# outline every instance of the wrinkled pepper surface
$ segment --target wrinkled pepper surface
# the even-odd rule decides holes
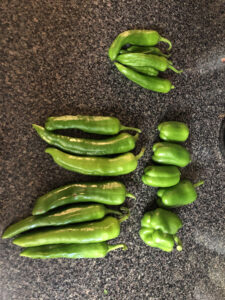
[[[166,121],[168,122],[163,122],[158,125],[158,129],[160,133],[159,135],[162,140],[173,142],[182,142],[186,141],[189,135],[189,130],[186,124],[182,122],[174,121]]]

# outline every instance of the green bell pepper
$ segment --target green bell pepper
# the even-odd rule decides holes
[[[155,247],[167,252],[172,252],[175,242],[177,245],[177,250],[180,251],[182,250],[182,243],[180,239],[175,235],[182,226],[182,222],[180,218],[174,213],[161,208],[156,209],[156,210],[145,213],[141,221],[141,228],[139,234],[142,240],[148,245],[152,247]]]
[[[180,172],[177,167],[173,166],[149,166],[144,169],[144,175],[142,176],[142,180],[144,184],[155,187],[169,187],[175,185],[179,182],[180,178]]]
[[[158,129],[160,132],[160,134],[159,135],[161,139],[165,141],[176,142],[182,142],[186,141],[189,135],[189,130],[187,126],[187,125],[182,122],[172,121],[166,121],[168,122],[163,122],[158,125]]]
[[[152,157],[153,161],[157,162],[157,163],[173,165],[180,167],[184,167],[188,165],[189,164],[191,160],[189,152],[182,146],[177,144],[165,142],[158,142],[160,143],[155,143],[153,146],[153,150],[154,154]]]
[[[158,206],[163,207],[180,207],[189,204],[193,202],[197,199],[197,194],[195,188],[203,184],[204,182],[205,181],[201,181],[193,185],[189,180],[181,180],[177,185],[167,188],[160,188],[157,193],[158,198],[157,201]]]

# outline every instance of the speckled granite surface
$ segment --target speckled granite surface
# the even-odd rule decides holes
[[[1,139],[0,234],[9,224],[29,215],[37,197],[58,186],[72,182],[84,181],[89,178],[60,169],[44,152],[46,144],[39,139],[31,127],[32,122],[42,125],[47,116],[69,114],[110,115],[118,117],[123,124],[137,126],[144,130],[136,151],[146,144],[149,149],[134,173],[120,178],[137,197],[136,202],[128,198],[127,205],[132,208],[132,217],[122,225],[121,235],[115,242],[126,242],[129,248],[127,252],[118,251],[110,254],[105,259],[72,261],[62,259],[42,261],[34,261],[19,257],[20,249],[12,244],[10,240],[0,240],[0,296],[1,300],[66,299],[182,299],[221,300],[225,298],[224,195],[225,165],[218,147],[219,128],[225,109],[224,91],[225,73],[221,59],[224,55],[224,1],[105,1],[67,1],[1,0],[1,48],[0,131]],[[199,198],[194,204],[177,210],[184,223],[180,235],[184,243],[184,251],[168,254],[145,246],[138,236],[139,225],[142,214],[154,202],[156,190],[142,184],[140,178],[144,167],[150,160],[152,143],[157,139],[156,125],[161,121],[171,119],[184,121],[190,125],[191,135],[186,145],[192,154],[192,163],[182,170],[182,175],[195,181],[200,178],[205,180],[205,185],[199,189]],[[131,28],[154,28],[173,42],[173,62],[186,71],[180,76],[168,71],[168,76],[174,82],[176,89],[166,95],[152,93],[137,86],[118,73],[107,58],[107,49],[118,33]],[[104,297],[104,289],[108,290],[108,295]]]

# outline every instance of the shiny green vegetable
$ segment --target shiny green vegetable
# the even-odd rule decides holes
[[[144,169],[144,175],[142,176],[142,180],[144,184],[155,187],[169,187],[177,184],[180,180],[180,172],[178,168],[174,166],[157,166],[153,165],[155,166],[149,166]]]
[[[139,73],[127,67],[126,67],[119,63],[114,63],[118,70],[126,77],[130,80],[134,82],[142,87],[152,91],[164,93],[168,93],[170,90],[174,88],[174,87],[169,80],[153,76],[149,76],[142,74]]]
[[[10,238],[20,233],[36,228],[47,226],[57,226],[90,221],[102,219],[106,214],[112,214],[123,215],[118,211],[106,208],[103,204],[80,204],[78,205],[67,208],[64,208],[44,215],[36,216],[31,216],[20,221],[8,227],[3,234],[1,238]]]
[[[139,154],[135,156],[133,153],[129,152],[118,156],[113,158],[99,157],[84,157],[80,156],[70,155],[59,150],[54,148],[48,148],[44,151],[50,154],[58,165],[68,170],[79,173],[88,175],[111,176],[116,176],[130,173],[136,169],[138,164],[138,160],[143,156],[145,149],[143,148]]]
[[[135,66],[137,67],[131,67],[131,69],[137,72],[148,75],[149,76],[157,76],[159,73],[159,71],[151,67],[139,66]]]
[[[183,71],[179,71],[175,69],[165,57],[160,56],[152,54],[138,53],[127,53],[123,54],[120,54],[116,59],[119,63],[124,65],[133,67],[138,66],[151,67],[159,71],[163,72],[167,70],[168,69],[170,69],[177,73],[181,73]]]
[[[133,45],[125,49],[120,50],[120,54],[128,53],[132,52],[143,53],[149,54],[153,54],[166,57],[170,57],[170,54],[164,54],[160,49],[156,47],[146,46],[137,46]]]
[[[159,124],[158,129],[160,133],[159,137],[163,140],[171,142],[182,142],[186,141],[189,135],[189,130],[186,124],[182,123],[183,122],[171,121],[166,121],[168,122],[163,122]]]
[[[154,46],[158,44],[160,42],[165,42],[169,44],[169,49],[171,49],[172,45],[170,41],[160,36],[158,32],[153,30],[127,30],[127,31],[120,33],[113,42],[110,47],[108,53],[110,60],[113,61],[117,58],[118,53],[120,52],[121,48],[127,44],[135,45],[140,46]]]
[[[55,244],[71,244],[76,243],[81,244],[94,243],[101,242],[113,239],[119,236],[120,232],[120,223],[128,217],[121,218],[119,221],[116,217],[106,216],[103,220],[72,225],[63,226],[61,227],[40,229],[22,234],[13,241],[14,244],[24,247],[31,247],[44,245]]]
[[[176,165],[174,166],[184,167],[188,165],[191,161],[190,155],[188,151],[182,146],[178,144],[171,143],[165,142],[159,142],[161,143],[156,143],[154,144],[152,150],[153,148],[154,155],[152,156],[152,160],[158,163],[163,164]]]
[[[99,140],[80,138],[76,138],[60,135],[55,134],[47,130],[40,126],[33,124],[33,127],[37,132],[40,137],[49,144],[60,148],[65,151],[72,153],[83,155],[98,156],[105,155],[122,153],[127,152],[135,148],[135,144],[138,138],[138,133],[134,136],[127,133],[121,133],[117,136],[105,139]]]
[[[38,198],[33,209],[32,214],[37,215],[42,214],[54,208],[73,203],[88,202],[95,202],[110,205],[120,205],[124,202],[126,197],[130,197],[135,199],[134,195],[126,191],[126,188],[123,183],[116,181],[107,181],[109,182],[89,183],[77,183],[64,186],[57,188]]]
[[[122,250],[127,250],[127,246],[124,244],[110,245],[105,242],[100,243],[86,244],[65,244],[47,245],[27,248],[20,253],[20,256],[29,257],[29,258],[38,259],[62,258],[80,259],[81,258],[102,258],[106,256],[109,252],[117,249],[122,247]]]
[[[180,207],[194,202],[197,198],[197,194],[195,188],[203,184],[205,182],[201,181],[193,185],[189,180],[181,180],[177,185],[167,188],[162,188],[158,190],[157,194],[159,198],[157,200],[157,204],[161,207],[172,207],[170,208],[176,207]]]
[[[141,221],[141,228],[139,234],[142,240],[148,245],[152,247],[155,247],[167,252],[173,251],[174,243],[177,243],[177,250],[182,251],[182,243],[176,235],[178,231],[182,226],[182,222],[180,218],[176,214],[161,208],[156,209],[156,210],[145,213]]]
[[[140,129],[131,127],[127,127],[120,124],[120,122],[117,118],[113,117],[97,116],[89,116],[75,115],[77,116],[65,115],[67,116],[53,117],[49,117],[45,124],[45,129],[50,131],[60,129],[78,129],[88,133],[92,133],[106,135],[113,135],[117,134],[121,131],[126,130],[132,130],[140,133],[141,131]]]

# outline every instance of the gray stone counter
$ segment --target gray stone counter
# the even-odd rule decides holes
[[[124,125],[140,127],[143,132],[137,145],[136,154],[144,144],[147,150],[136,171],[119,179],[137,196],[137,200],[127,199],[127,206],[131,208],[131,218],[122,224],[121,235],[114,242],[125,242],[130,249],[125,252],[119,250],[109,254],[106,258],[93,260],[32,260],[18,256],[21,250],[9,240],[0,240],[0,300],[33,300],[106,299],[153,300],[182,299],[221,300],[225,298],[224,195],[225,164],[218,147],[219,128],[225,111],[224,88],[225,78],[224,65],[221,60],[224,56],[224,1],[127,1],[67,1],[1,0],[1,56],[0,125],[1,146],[0,157],[1,182],[0,191],[0,234],[10,224],[30,214],[36,198],[52,189],[68,183],[100,179],[79,175],[65,170],[56,165],[44,151],[47,145],[39,138],[32,128],[32,123],[43,125],[48,116],[69,114],[104,115],[117,116]],[[140,219],[145,211],[151,207],[156,197],[156,189],[143,185],[140,178],[146,165],[150,163],[152,144],[158,139],[157,124],[163,120],[177,120],[186,122],[189,126],[191,133],[186,145],[192,155],[192,163],[182,170],[182,176],[195,181],[202,179],[205,183],[198,191],[198,200],[191,205],[176,210],[185,225],[179,234],[183,241],[184,251],[167,253],[146,246],[139,238]],[[150,92],[129,81],[118,72],[107,57],[107,51],[114,38],[122,31],[136,28],[155,29],[173,42],[172,57],[175,66],[184,70],[181,75],[168,71],[166,76],[174,83],[175,89],[166,95]],[[108,290],[108,295],[104,296],[104,290]]]

